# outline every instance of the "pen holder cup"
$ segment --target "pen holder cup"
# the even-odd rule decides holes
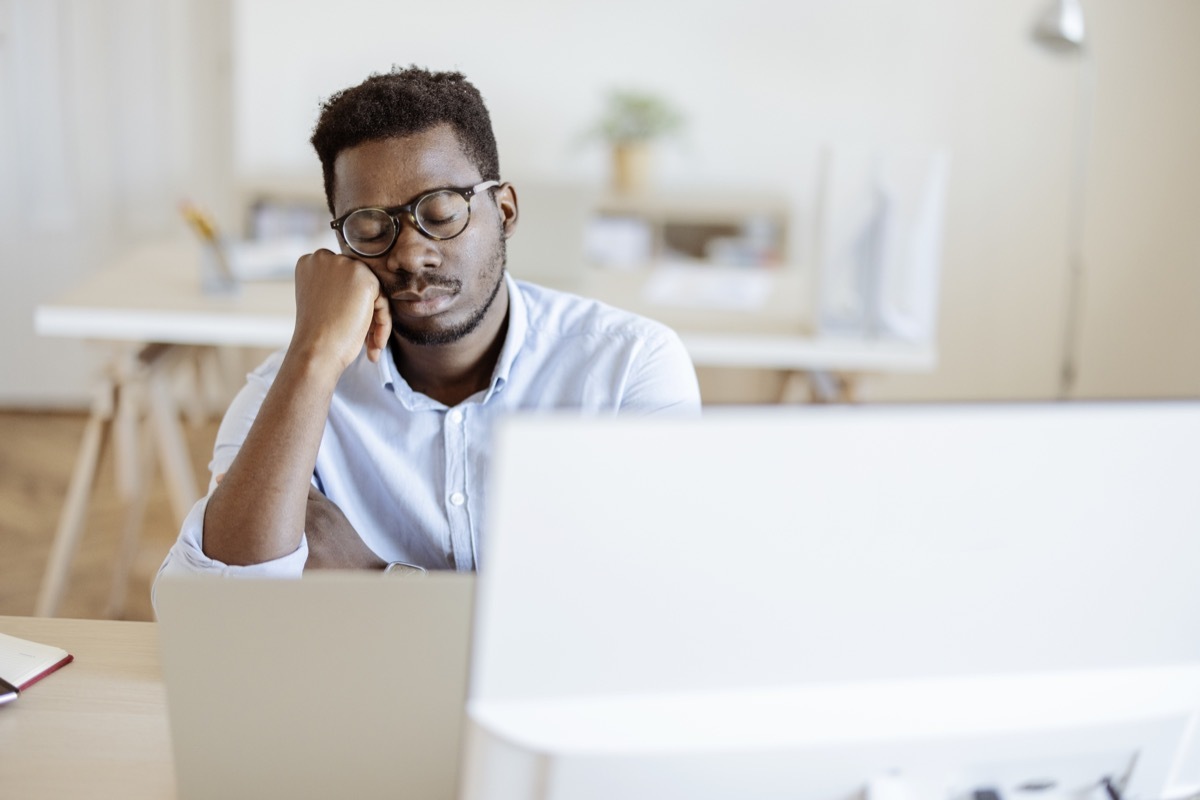
[[[214,241],[205,244],[202,248],[200,262],[200,280],[202,293],[210,295],[229,295],[238,293],[240,289],[240,284],[232,271],[227,255],[228,251],[227,243],[222,241]]]

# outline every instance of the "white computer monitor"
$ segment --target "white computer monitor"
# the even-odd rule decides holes
[[[1147,403],[759,409],[707,413],[702,421],[516,417],[499,426],[476,614],[464,794],[468,800],[625,798],[952,798],[991,787],[1007,798],[1094,797],[1105,776],[1134,798],[1182,797],[1200,785],[1200,411],[1198,403]]]

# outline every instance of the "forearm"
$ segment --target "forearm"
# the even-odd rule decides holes
[[[305,571],[317,569],[383,569],[387,563],[368,548],[340,508],[315,488],[310,486],[308,494],[305,527],[308,544],[308,557],[304,567]]]
[[[333,392],[341,367],[300,351],[289,351],[239,452],[208,503],[204,519],[203,548],[206,556],[231,565],[257,564],[295,552],[304,530],[308,491]]]

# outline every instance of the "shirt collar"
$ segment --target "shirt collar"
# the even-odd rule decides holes
[[[523,293],[514,278],[506,271],[504,277],[506,282],[509,301],[508,325],[505,341],[497,361],[490,386],[484,401],[485,402],[495,393],[501,390],[508,381],[512,366],[525,341],[529,326],[527,305]]]
[[[507,332],[490,384],[482,401],[486,403],[495,393],[500,392],[508,381],[511,368],[525,340],[529,325],[526,301],[517,283],[506,270],[504,274],[509,302]],[[417,398],[423,398],[437,407],[443,405],[414,392],[396,370],[392,349],[390,341],[377,364],[378,376],[382,386],[392,388],[408,408],[425,407],[424,403],[417,402]]]

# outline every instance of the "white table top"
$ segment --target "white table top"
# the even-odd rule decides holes
[[[200,290],[199,245],[193,242],[169,241],[134,247],[76,287],[35,310],[35,328],[40,335],[97,340],[197,345],[281,347],[289,342],[295,315],[294,290],[290,280],[244,282],[233,294],[206,294]],[[658,305],[646,300],[642,291],[648,273],[636,273],[589,269],[570,289],[659,320],[676,329],[697,366],[862,372],[927,371],[936,365],[936,350],[932,345],[868,339],[832,339],[805,335],[808,303],[805,280],[795,271],[782,270],[772,275],[773,289],[765,304],[753,310],[692,308]]]
[[[294,288],[289,281],[264,281],[242,284],[236,294],[205,294],[200,290],[199,245],[173,241],[135,247],[52,302],[38,306],[35,312],[35,329],[40,335],[87,339],[152,343],[278,347],[288,344],[295,314]]]

